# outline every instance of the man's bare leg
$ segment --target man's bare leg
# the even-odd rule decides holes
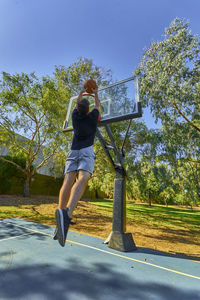
[[[78,179],[74,185],[73,186],[71,190],[71,192],[69,200],[67,206],[69,210],[68,209],[68,214],[71,219],[72,215],[73,211],[76,206],[77,202],[79,201],[85,190],[87,186],[88,182],[88,181],[90,177],[91,176],[89,172],[83,170],[79,170],[78,175]]]
[[[65,209],[70,197],[71,190],[73,185],[76,178],[77,171],[72,171],[68,173],[67,172],[64,179],[63,184],[60,190],[59,195],[59,208],[61,209]]]

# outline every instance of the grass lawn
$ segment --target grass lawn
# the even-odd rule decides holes
[[[150,207],[145,204],[137,204],[129,201],[126,205],[127,222],[133,222],[138,225],[150,226],[154,228],[167,228],[172,229],[177,227],[177,225],[180,229],[189,230],[195,232],[200,232],[200,209],[194,209],[194,210],[182,208],[177,208],[173,206],[168,207],[159,205],[153,205]],[[96,201],[90,202],[100,207],[99,208],[103,211],[112,212],[113,206],[113,202],[114,201],[110,200],[102,201]]]
[[[144,204],[138,204],[131,202],[127,202],[127,214],[126,231],[132,233],[135,242],[138,247],[150,248],[187,257],[196,260],[200,260],[200,209],[196,208],[192,210],[178,207],[167,207],[159,205],[153,205],[150,207]],[[29,198],[25,198],[18,196],[12,196],[0,195],[0,219],[9,218],[20,218],[55,226],[55,221],[54,214],[57,207],[57,197],[43,196],[33,196]],[[71,230],[103,238],[107,238],[112,229],[112,200],[96,200],[94,201],[80,201],[74,213],[73,220],[77,223],[70,228]]]

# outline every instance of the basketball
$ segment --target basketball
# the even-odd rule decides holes
[[[95,81],[91,79],[92,80],[86,80],[84,83],[84,87],[87,93],[93,93],[93,90],[91,89],[96,89],[97,87],[96,81]]]

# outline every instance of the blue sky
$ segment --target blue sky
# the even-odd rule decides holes
[[[5,71],[11,73],[18,73],[23,72],[28,73],[35,71],[37,75],[52,74],[54,70],[54,65],[63,65],[68,66],[74,62],[80,57],[85,57],[93,60],[95,64],[113,70],[113,80],[120,80],[131,76],[138,64],[142,56],[145,47],[148,47],[151,41],[156,41],[161,39],[165,28],[169,26],[172,21],[175,17],[184,18],[190,21],[190,27],[193,34],[199,34],[200,30],[200,20],[199,16],[200,6],[199,0],[103,0],[0,0],[0,38],[1,42],[0,53],[0,71]],[[149,119],[149,111],[145,115],[145,120]]]

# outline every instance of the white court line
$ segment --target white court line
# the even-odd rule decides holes
[[[116,253],[110,252],[106,250],[100,249],[96,247],[91,246],[77,242],[69,240],[65,240],[71,243],[91,249],[104,253],[122,258],[128,260],[134,261],[140,263],[156,268],[160,269],[180,275],[191,278],[200,280],[200,277],[185,273],[181,272],[171,269],[167,268],[157,265],[153,264],[143,261],[135,259],[122,255]],[[14,224],[12,222],[8,222],[2,221],[2,222],[11,224],[15,226],[19,227],[38,233],[48,236],[53,237],[52,235],[35,230],[27,228],[23,226]]]

